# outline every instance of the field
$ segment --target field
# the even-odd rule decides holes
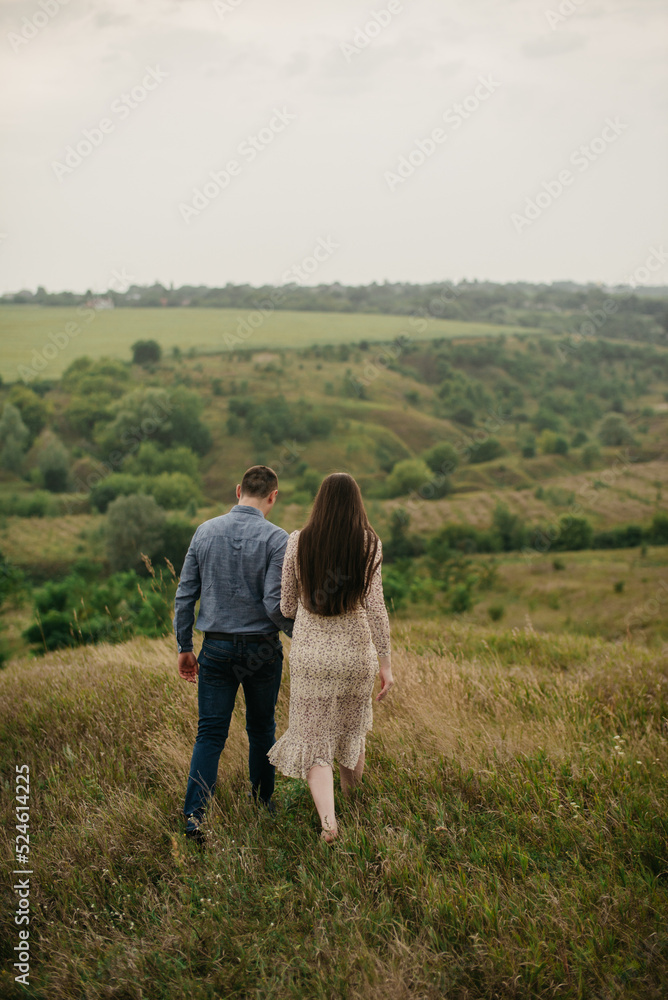
[[[8,973],[16,934],[3,934],[1,996],[42,1000],[206,1000],[240,998],[271,1000],[418,1000],[557,997],[608,1000],[661,1000],[668,980],[666,845],[668,680],[664,661],[636,645],[567,636],[542,637],[529,628],[496,633],[459,624],[410,622],[394,625],[396,687],[387,702],[376,707],[365,781],[352,805],[339,804],[341,837],[331,849],[320,840],[306,783],[278,778],[276,818],[256,813],[246,800],[246,742],[241,704],[237,705],[208,827],[210,845],[204,855],[181,838],[180,803],[196,724],[195,691],[177,678],[171,641],[138,639],[119,647],[100,646],[49,654],[38,663],[15,660],[0,676],[2,770],[8,775],[26,761],[30,766],[31,986],[18,989]],[[8,858],[13,850],[13,783],[2,788],[2,841]],[[279,702],[278,733],[286,727],[290,676],[286,669]],[[12,912],[17,903],[5,879],[3,904]]]
[[[127,360],[131,355],[131,345],[138,340],[155,339],[166,352],[175,346],[184,352],[213,353],[245,348],[253,350],[308,347],[314,344],[346,344],[366,340],[370,342],[390,341],[400,335],[415,336],[415,328],[409,325],[408,317],[380,315],[277,311],[263,314],[232,309],[146,308],[127,308],[99,311],[62,307],[2,306],[0,310],[0,375],[6,382],[21,379],[20,366],[36,366],[34,352],[42,356],[39,378],[58,378],[76,356],[88,355],[92,358],[111,356]],[[429,319],[425,329],[420,331],[420,339],[475,337],[517,332],[520,328],[488,324]],[[70,336],[66,331],[66,324],[76,324]],[[521,332],[541,332],[521,327]]]
[[[409,329],[400,317],[276,312],[239,344],[224,344],[243,316],[234,310],[134,309],[101,312],[59,351],[47,334],[64,330],[68,310],[2,307],[7,331],[0,354],[9,378],[49,342],[51,359],[34,386],[0,384],[0,408],[9,428],[0,470],[0,704],[0,756],[6,775],[25,762],[30,766],[31,986],[18,992],[5,970],[0,997],[36,1000],[519,1000],[660,1000],[668,980],[667,899],[668,521],[665,517],[668,350],[623,339],[571,345],[556,335],[439,321],[393,355],[383,344]],[[166,614],[156,632],[144,595],[152,585],[130,549],[121,565],[110,539],[112,503],[148,510],[178,566],[196,524],[230,508],[242,470],[257,461],[277,468],[281,493],[272,518],[290,531],[303,525],[320,479],[336,468],[359,480],[372,522],[383,538],[397,687],[375,713],[364,786],[352,804],[340,803],[341,840],[329,851],[320,839],[306,783],[279,778],[277,818],[255,813],[245,797],[247,748],[241,704],[236,708],[204,856],[181,837],[181,800],[196,724],[195,691],[176,677],[173,641]],[[0,796],[3,847],[15,846],[13,784],[5,780]],[[130,343],[155,338],[167,349],[159,362],[130,364]],[[442,477],[442,447],[456,455],[442,493],[428,498]],[[279,704],[278,733],[287,726],[289,655]],[[110,624],[136,629],[133,641],[107,645]],[[562,537],[561,517],[571,514],[588,538]],[[16,942],[13,928],[0,945],[9,970]],[[62,649],[83,623],[91,644]],[[120,360],[72,365],[83,354]],[[17,901],[6,881],[3,902],[12,913]],[[117,538],[135,529],[129,516]],[[40,635],[25,632],[38,619]]]

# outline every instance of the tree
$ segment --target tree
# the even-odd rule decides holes
[[[495,437],[490,437],[472,446],[469,461],[472,463],[480,463],[493,460],[502,455],[504,450],[500,442]]]
[[[609,413],[603,420],[598,432],[598,436],[601,443],[607,446],[618,446],[634,443],[633,434],[626,420],[621,414],[615,413]]]
[[[150,441],[164,448],[184,445],[198,454],[205,454],[211,446],[212,440],[210,430],[198,419],[205,404],[197,393],[180,386],[171,391],[155,387],[132,390],[112,405],[111,410],[113,418],[109,424],[100,428],[96,435],[98,445],[108,453],[118,452],[125,456],[135,455],[143,442]]]
[[[554,544],[555,550],[562,551],[582,550],[590,548],[593,540],[593,527],[586,518],[563,514],[559,519],[558,524],[559,532]]]
[[[67,450],[60,439],[54,434],[47,432],[44,437],[38,459],[38,466],[43,484],[45,489],[57,493],[67,491],[69,480],[70,459]]]
[[[394,497],[404,495],[414,491],[427,490],[433,478],[433,474],[423,459],[405,459],[396,464],[387,479],[387,487],[389,496]]]
[[[131,348],[133,352],[133,364],[148,365],[157,363],[161,360],[162,352],[161,346],[154,340],[139,340],[134,343]]]
[[[42,398],[29,387],[21,384],[15,384],[12,388],[9,395],[9,402],[16,406],[24,423],[28,429],[31,439],[35,438],[47,423],[49,408]]]
[[[165,472],[178,472],[190,477],[195,483],[199,483],[198,459],[194,452],[189,448],[182,446],[176,448],[160,450],[152,441],[144,441],[136,453],[127,457],[123,464],[123,471],[133,475],[146,475],[155,476]]]
[[[459,459],[458,452],[449,442],[444,441],[436,444],[423,453],[423,457],[430,469],[435,473],[440,473],[446,475],[452,474],[457,468]]]
[[[506,504],[497,503],[493,515],[493,526],[499,537],[503,551],[521,550],[526,540],[526,530],[519,516],[512,513]]]
[[[189,476],[179,472],[163,472],[147,481],[146,489],[156,500],[160,506],[166,509],[184,509],[191,500],[200,503],[202,498],[197,485]]]
[[[8,402],[4,406],[0,420],[0,440],[2,444],[0,454],[0,467],[19,474],[29,439],[30,433],[23,420],[19,411],[16,406]]]
[[[656,545],[668,545],[668,514],[662,512],[658,512],[654,514],[648,534],[650,543]]]
[[[164,513],[153,496],[136,495],[120,496],[109,505],[107,517],[107,543],[109,560],[113,570],[136,569],[142,565],[141,558],[142,553],[151,557],[162,548],[165,519]]]

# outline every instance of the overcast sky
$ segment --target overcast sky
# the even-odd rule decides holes
[[[276,283],[320,243],[319,262],[307,283],[463,279],[624,282],[657,248],[668,247],[667,10],[665,0],[379,0],[370,4],[348,0],[82,0],[0,0],[1,118],[0,292],[45,285],[48,290],[107,289],[117,273],[140,283]],[[650,284],[668,282],[668,259],[658,255]]]

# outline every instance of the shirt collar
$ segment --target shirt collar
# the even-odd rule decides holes
[[[248,513],[259,516],[264,517],[261,511],[257,508],[252,506],[246,505],[237,504],[232,507],[230,512]]]

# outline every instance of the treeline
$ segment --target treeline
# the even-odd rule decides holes
[[[564,513],[551,524],[527,525],[504,504],[498,503],[491,523],[485,530],[466,524],[449,524],[432,534],[410,532],[410,515],[405,508],[397,508],[392,514],[388,537],[384,542],[384,559],[386,566],[383,574],[385,599],[390,609],[397,610],[407,602],[443,600],[449,612],[460,613],[470,610],[481,592],[495,588],[498,572],[495,556],[502,553],[520,552],[528,561],[540,555],[555,554],[554,569],[563,569],[559,553],[589,549],[645,548],[649,545],[668,545],[668,513],[657,512],[648,526],[629,524],[597,532],[585,517]],[[497,621],[503,614],[503,604],[490,605],[490,616]],[[482,560],[473,558],[481,555],[490,557]]]
[[[232,308],[270,312],[279,309],[305,311],[346,312],[431,316],[436,318],[542,328],[558,332],[575,332],[588,324],[600,336],[659,342],[668,330],[668,289],[619,286],[613,289],[565,282],[548,284],[473,282],[465,281],[455,284],[447,282],[416,284],[399,282],[354,286],[335,283],[310,287],[293,284],[281,286],[226,285],[222,287],[191,286],[167,287],[159,283],[149,286],[132,285],[124,292],[109,290],[96,297],[90,290],[83,295],[68,292],[50,293],[40,286],[36,293],[24,291],[3,298],[3,303],[75,306],[103,296],[106,306],[147,308],[174,307]]]

